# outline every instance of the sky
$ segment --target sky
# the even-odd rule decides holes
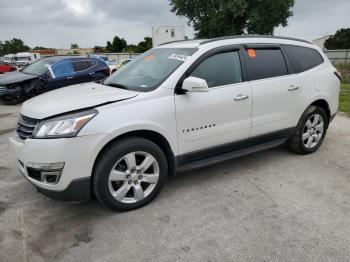
[[[186,35],[191,39],[194,33],[192,28],[187,25],[187,18],[179,17],[170,11],[169,0],[44,0],[0,0],[0,40],[8,40],[15,37],[20,38],[30,47],[39,46],[58,48],[69,48],[72,43],[76,43],[81,47],[92,47],[96,45],[105,46],[107,41],[117,35],[126,39],[128,43],[135,44],[152,34],[152,26],[167,25],[186,25]],[[310,40],[329,34],[333,34],[339,28],[350,27],[350,0],[297,0],[293,10],[294,16],[288,19],[288,26],[284,28],[276,28],[275,35],[289,36]]]

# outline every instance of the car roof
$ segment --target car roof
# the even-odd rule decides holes
[[[198,48],[209,44],[221,46],[219,45],[223,44],[244,44],[253,43],[286,44],[290,44],[304,46],[313,46],[310,42],[300,39],[288,37],[273,36],[267,35],[237,35],[235,36],[221,37],[217,38],[209,39],[189,40],[175,41],[163,44],[157,47],[160,48]]]

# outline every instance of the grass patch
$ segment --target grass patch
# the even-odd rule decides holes
[[[341,86],[341,90],[339,100],[339,110],[346,113],[350,114],[350,83],[342,83]]]

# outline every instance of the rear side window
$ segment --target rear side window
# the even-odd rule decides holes
[[[248,49],[247,52],[249,73],[251,80],[256,80],[276,77],[286,75],[288,74],[287,66],[283,55],[280,49]]]
[[[87,61],[74,61],[73,64],[74,71],[77,72],[83,71],[88,69],[94,66],[98,62],[94,61],[89,61],[85,60]]]
[[[196,69],[189,75],[191,76],[200,78],[205,79],[209,87],[214,87],[232,84],[242,82],[242,78],[240,60],[238,52],[234,51],[235,52],[229,52],[217,54],[210,57],[200,63]]]
[[[71,62],[67,61],[62,61],[64,62],[59,62],[59,63],[52,66],[52,70],[56,78],[57,77],[62,77],[71,76],[75,74],[73,67]]]
[[[316,67],[324,62],[323,58],[317,50],[311,48],[296,46],[285,46],[285,49],[289,57],[292,61],[296,72],[297,73],[303,72],[313,68]]]

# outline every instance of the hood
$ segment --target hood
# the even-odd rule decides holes
[[[26,116],[37,119],[41,119],[63,113],[82,109],[92,107],[111,102],[115,102],[136,97],[139,93],[137,92],[111,87],[95,83],[88,83],[84,84],[80,84],[62,88],[40,95],[25,102],[22,107],[21,113]]]
[[[23,82],[23,81],[33,79],[39,77],[34,75],[25,74],[19,71],[15,71],[13,72],[12,72],[0,75],[0,86],[16,83]]]

